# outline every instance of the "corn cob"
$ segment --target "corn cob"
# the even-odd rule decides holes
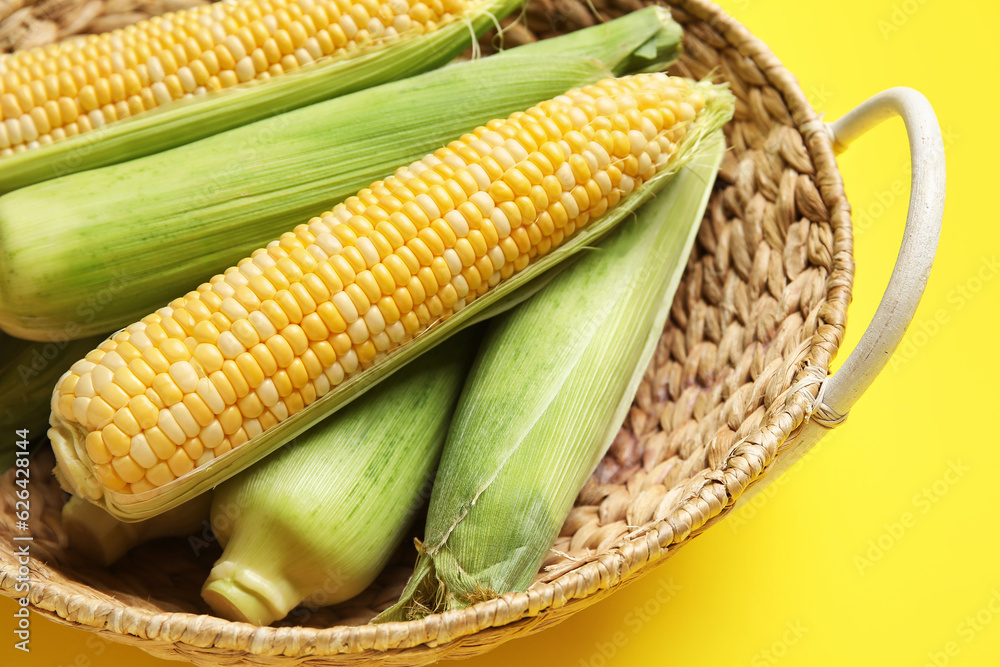
[[[191,292],[113,336],[73,366],[53,390],[50,436],[58,459],[57,476],[69,491],[99,501],[126,517],[162,511],[245,467],[322,417],[395,368],[383,358],[407,360],[610,227],[655,191],[642,185],[676,170],[684,150],[718,120],[714,87],[660,74],[642,74],[598,82],[480,127],[302,225]],[[324,398],[320,410],[302,410]],[[473,304],[488,292],[493,299]],[[405,345],[404,355],[391,354]]]
[[[638,210],[636,224],[623,225],[594,252],[583,255],[530,300],[493,321],[466,384],[450,428],[432,493],[425,533],[415,571],[399,602],[376,620],[400,620],[461,607],[511,591],[523,591],[532,583],[578,492],[616,435],[657,343],[725,150],[720,131],[708,140],[701,152],[657,197]]]
[[[0,145],[0,157],[88,131],[183,98],[280,75],[326,57],[346,54],[368,44],[389,41],[401,34],[429,32],[467,11],[471,3],[465,0],[412,4],[404,0],[340,3],[329,0],[292,0],[288,2],[265,0],[243,0],[239,2],[220,2],[159,16],[116,32],[97,35],[0,57]]]
[[[62,43],[0,56],[0,180],[8,190],[57,175],[122,161],[175,146],[285,110],[437,67],[450,61],[495,20],[489,15],[504,16],[523,0],[357,0],[233,0],[172,12],[110,33],[73,38]],[[240,94],[208,96],[204,93],[237,88]],[[175,104],[186,97],[196,104]],[[26,154],[39,150],[38,160]],[[152,117],[148,111],[164,110]]]
[[[81,554],[92,562],[106,567],[116,562],[129,551],[140,544],[159,538],[189,536],[201,531],[207,527],[212,499],[212,493],[204,493],[175,508],[144,521],[126,523],[117,519],[99,507],[76,496],[71,496],[62,509],[62,526],[71,550]]]
[[[48,427],[51,391],[54,384],[80,356],[85,354],[104,339],[104,335],[93,336],[78,340],[55,339],[41,342],[22,340],[0,333],[0,432],[8,435],[16,431],[27,431],[27,440],[35,445],[42,440]],[[14,440],[6,436],[0,443],[0,471],[5,470],[15,462]]]
[[[155,155],[30,186],[0,197],[0,327],[20,337],[45,340],[64,335],[71,325],[75,337],[118,329],[135,321],[319,211],[325,210],[403,164],[422,157],[467,129],[563,92],[624,70],[665,65],[677,52],[680,30],[664,9],[649,8],[608,24],[310,106]],[[138,227],[134,216],[121,216],[120,211],[143,211]],[[442,99],[449,99],[449,114],[440,114]],[[530,80],[520,74],[531,69]]]
[[[216,488],[212,505],[213,530],[225,550],[214,566],[201,593],[216,613],[229,619],[265,626],[283,617],[302,600],[319,605],[333,604],[352,598],[367,587],[387,563],[415,514],[425,501],[448,426],[479,337],[478,329],[461,333],[404,368],[390,383],[385,383],[238,476]]]

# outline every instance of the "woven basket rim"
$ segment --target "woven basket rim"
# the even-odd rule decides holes
[[[407,649],[409,656],[434,649],[435,658],[462,651],[463,639],[476,635],[469,645],[496,644],[566,618],[571,611],[550,620],[543,612],[563,608],[578,610],[608,595],[618,586],[659,564],[678,547],[725,516],[745,489],[762,479],[784,443],[811,415],[819,390],[842,339],[853,277],[852,239],[849,209],[830,140],[794,76],[782,65],[765,44],[717,6],[705,0],[668,0],[669,4],[710,25],[764,74],[768,83],[780,92],[813,162],[819,194],[828,209],[834,237],[831,269],[820,323],[809,344],[809,351],[782,401],[775,401],[759,429],[739,442],[725,458],[724,468],[706,473],[677,509],[664,519],[645,527],[604,553],[522,593],[511,593],[464,609],[437,614],[415,621],[358,626],[338,626],[320,629],[305,627],[260,627],[187,612],[160,613],[135,607],[88,587],[89,596],[58,581],[31,581],[29,595],[33,610],[56,621],[89,630],[114,633],[127,642],[153,641],[188,646],[192,654],[204,649],[301,658],[351,653],[360,657]],[[14,598],[18,564],[10,544],[0,541],[0,591]]]

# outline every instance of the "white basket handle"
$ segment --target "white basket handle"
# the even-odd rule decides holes
[[[891,277],[877,311],[858,344],[838,371],[823,381],[811,417],[781,446],[782,453],[771,464],[769,479],[774,480],[793,465],[832,428],[843,421],[852,407],[886,365],[900,342],[913,317],[927,282],[938,244],[945,198],[945,161],[942,135],[933,110],[923,94],[908,88],[892,88],[875,95],[834,123],[819,123],[820,130],[828,133],[838,153],[867,131],[893,115],[901,115],[907,131],[911,155],[912,177],[910,200],[903,239]],[[754,485],[738,499],[738,506],[747,503],[764,485]],[[816,376],[801,381],[807,383],[817,382],[824,369],[816,369]]]
[[[835,122],[826,125],[838,153],[846,149],[855,139],[893,115],[903,118],[909,141],[912,172],[911,191],[904,235],[894,268],[882,299],[871,322],[857,345],[840,368],[825,384],[818,416],[826,424],[839,423],[887,364],[911,321],[927,283],[939,239],[945,199],[945,159],[942,135],[932,107],[923,95],[911,88],[897,87],[878,93]]]

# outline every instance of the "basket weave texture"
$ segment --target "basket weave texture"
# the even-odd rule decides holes
[[[664,332],[622,430],[584,489],[531,589],[417,621],[371,626],[366,621],[396,600],[413,566],[413,548],[407,544],[374,584],[354,600],[332,607],[299,607],[277,627],[258,627],[214,618],[199,596],[200,587],[220,550],[209,532],[188,540],[163,540],[139,547],[112,568],[93,568],[68,550],[58,516],[65,497],[51,477],[52,455],[37,456],[31,471],[31,602],[34,612],[139,647],[154,655],[206,665],[350,664],[415,665],[481,653],[505,641],[552,625],[597,601],[649,569],[724,516],[749,486],[763,480],[786,440],[812,415],[819,387],[841,342],[853,278],[852,244],[849,210],[829,139],[794,78],[762,43],[717,7],[702,0],[674,0],[668,4],[685,30],[685,52],[674,73],[699,78],[710,75],[728,82],[737,98],[735,117],[726,127],[728,152]],[[524,18],[504,33],[509,45],[572,30],[640,8],[639,0],[593,0],[600,17],[575,0],[532,0]],[[15,598],[16,573],[13,474],[0,477],[0,590]],[[104,8],[88,21],[78,18],[56,29],[51,38],[109,27],[114,6],[149,14],[190,0],[155,0],[150,9],[131,0],[88,0],[67,13],[96,4]],[[0,46],[25,43],[11,38],[13,26],[39,20],[41,7],[70,6],[69,0],[50,0],[9,10],[19,0],[0,0]]]
[[[205,4],[205,0],[0,0],[0,53],[42,46],[79,34],[97,34],[123,27],[154,16]]]

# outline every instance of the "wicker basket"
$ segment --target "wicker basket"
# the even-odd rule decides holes
[[[735,118],[726,128],[729,150],[660,344],[621,432],[583,491],[532,589],[418,621],[372,626],[366,621],[396,600],[413,564],[412,548],[407,546],[369,589],[350,602],[328,608],[298,608],[278,627],[259,627],[216,619],[199,597],[200,586],[220,551],[208,531],[194,541],[161,541],[138,548],[110,569],[92,568],[68,551],[58,515],[65,498],[50,475],[51,455],[37,456],[31,471],[31,611],[164,657],[208,665],[247,663],[330,665],[354,664],[416,665],[481,653],[509,639],[541,630],[592,604],[668,558],[676,550],[725,516],[745,492],[794,457],[787,444],[818,439],[819,426],[838,422],[817,399],[842,338],[853,278],[852,239],[849,212],[830,137],[793,77],[758,39],[706,0],[670,0],[674,15],[685,29],[685,53],[675,72],[699,78],[711,73],[729,82],[737,98]],[[143,16],[135,0],[48,0],[34,5],[0,4],[17,10],[0,25],[0,47],[24,46],[89,28],[105,29]],[[524,21],[506,33],[515,41],[527,41],[594,23],[593,13],[575,0],[533,0]],[[0,590],[13,597],[16,574],[13,474],[0,478]],[[642,7],[639,0],[593,0],[605,19]],[[156,9],[170,8],[172,0],[153,0]]]

